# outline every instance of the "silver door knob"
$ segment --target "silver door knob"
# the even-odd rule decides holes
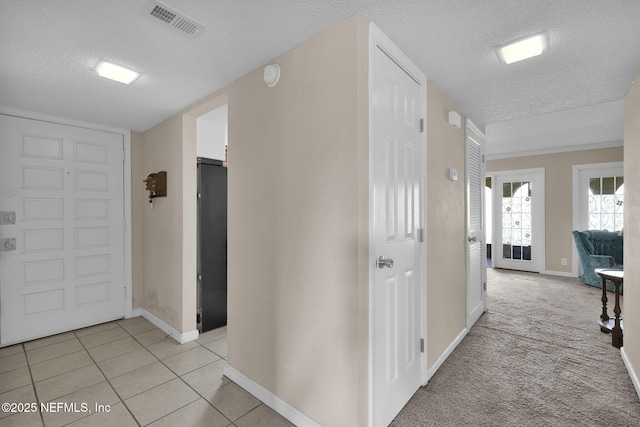
[[[473,236],[468,236],[468,241],[471,242],[476,242],[478,241],[477,237]]]
[[[16,221],[16,217],[15,212],[6,212],[2,211],[4,212],[0,212],[0,225],[16,224],[15,223]]]
[[[0,240],[0,251],[12,251],[16,249],[16,239],[14,238],[3,238],[1,239]]]
[[[385,258],[382,256],[381,255],[378,259],[377,264],[378,264],[378,268],[382,269],[386,267],[388,268],[392,268],[394,263],[393,259],[389,258]]]

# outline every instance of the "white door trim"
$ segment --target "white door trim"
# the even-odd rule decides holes
[[[466,127],[471,130],[475,133],[482,136],[483,138],[484,143],[485,133],[478,128],[472,120],[467,118],[465,121]]]
[[[572,170],[572,208],[573,212],[572,219],[572,230],[580,230],[582,221],[582,216],[581,205],[583,201],[580,195],[580,180],[582,172],[597,169],[611,169],[618,168],[622,169],[624,174],[624,162],[609,162],[605,163],[600,163],[573,165]],[[571,277],[579,277],[579,258],[574,244],[572,244],[572,268]]]
[[[374,141],[372,120],[373,112],[373,106],[372,97],[374,93],[373,80],[375,48],[381,50],[423,88],[421,99],[421,115],[424,119],[424,137],[426,141],[426,76],[409,59],[374,23],[369,23],[369,148],[369,273],[369,345],[368,370],[369,374],[368,407],[368,426],[374,426],[373,411],[373,359],[374,355],[373,336],[373,296],[374,275],[376,267],[374,260],[376,252],[375,244],[374,213],[373,162],[372,149]],[[424,229],[424,239],[418,250],[421,262],[419,266],[420,300],[421,335],[424,340],[424,350],[420,361],[422,375],[421,382],[424,386],[429,378],[426,360],[427,344],[426,264],[426,165],[426,144],[423,144],[420,166],[420,191],[422,195],[421,202],[420,228]]]
[[[540,183],[542,190],[542,195],[536,203],[539,218],[535,217],[540,228],[539,237],[540,243],[537,249],[537,255],[539,258],[539,263],[538,268],[540,273],[546,272],[546,229],[545,220],[546,214],[545,201],[546,197],[545,168],[532,168],[528,169],[524,169],[497,171],[491,172],[493,189],[492,195],[493,197],[493,234],[492,255],[493,265],[495,268],[498,257],[502,250],[501,242],[502,238],[497,231],[502,230],[500,223],[502,219],[500,212],[502,211],[500,201],[502,189],[498,189],[496,182],[499,177],[513,175],[523,175],[528,174],[539,175]]]
[[[0,114],[66,125],[119,134],[123,136],[125,156],[123,163],[124,175],[124,186],[123,190],[125,223],[124,238],[125,252],[124,257],[124,277],[126,293],[124,304],[124,314],[125,318],[133,317],[132,300],[132,267],[131,198],[131,131],[123,129],[75,120],[47,114],[0,105]]]

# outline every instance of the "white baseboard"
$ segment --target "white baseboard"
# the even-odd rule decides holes
[[[131,318],[143,316],[143,309],[141,308],[136,308],[138,309],[134,309],[131,311],[131,315],[129,317],[125,316],[125,318]]]
[[[546,270],[544,270],[540,272],[540,274],[557,276],[578,278],[578,276],[571,272],[565,272]]]
[[[199,336],[199,332],[197,329],[195,330],[182,333],[176,330],[165,322],[146,310],[141,308],[133,310],[132,317],[142,316],[163,331],[169,335],[175,340],[181,344],[196,340]]]
[[[640,382],[631,363],[626,354],[624,347],[622,347],[620,351],[621,352],[621,356],[629,374],[635,389],[637,395],[640,399]]]
[[[278,413],[297,427],[320,427],[322,426],[310,418],[273,393],[240,372],[227,363],[224,369],[224,375]]]
[[[447,359],[468,333],[468,329],[465,327],[461,332],[427,371],[427,381],[432,377],[443,363]],[[426,383],[422,385],[426,385]]]

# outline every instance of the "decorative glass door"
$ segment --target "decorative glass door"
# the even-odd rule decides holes
[[[531,247],[532,225],[531,215],[532,195],[532,185],[530,181],[517,181],[513,182],[504,182],[502,186],[503,191],[502,198],[502,257],[506,259],[531,261]]]
[[[607,163],[573,165],[573,175],[574,209],[577,214],[574,218],[573,230],[599,230],[617,232],[621,231],[623,227],[624,207],[624,162],[611,162]],[[577,276],[582,274],[582,267],[579,262],[579,258],[574,244],[573,248],[572,261],[572,273]]]
[[[495,242],[495,262],[495,267],[540,272],[542,264],[543,244],[541,221],[543,215],[540,211],[543,201],[543,171],[538,174],[529,173],[505,176],[497,176],[494,194],[494,211],[497,215],[495,219]]]
[[[574,192],[576,199],[578,216],[574,225],[574,230],[603,230],[615,232],[622,231],[624,211],[624,171],[622,162],[581,165],[574,165]]]
[[[620,231],[623,226],[624,183],[624,176],[602,176],[589,178],[589,192],[588,211],[588,229],[595,230]]]

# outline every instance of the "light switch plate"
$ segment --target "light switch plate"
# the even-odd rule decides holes
[[[458,174],[456,169],[454,168],[449,168],[448,170],[449,180],[453,181],[457,181],[458,177]]]

